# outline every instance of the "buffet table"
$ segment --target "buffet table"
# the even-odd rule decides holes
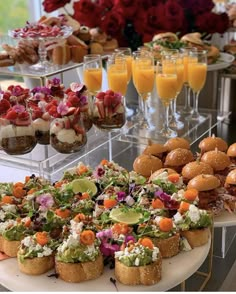
[[[115,286],[110,280],[110,278],[115,278],[113,270],[106,268],[102,276],[98,279],[81,283],[67,283],[54,277],[49,277],[47,276],[54,273],[52,271],[39,276],[29,276],[21,273],[18,269],[16,259],[14,258],[6,260],[0,262],[0,283],[5,287],[12,291],[22,292],[20,291],[29,292],[41,291],[44,292],[55,292],[62,291],[66,292],[73,291],[90,291],[115,292],[116,290]],[[211,242],[209,241],[206,245],[199,247],[187,252],[182,252],[171,258],[163,260],[162,275],[161,281],[152,286],[127,286],[123,285],[118,282],[116,283],[118,291],[133,291],[137,292],[156,291],[166,291],[176,286],[184,281],[197,271],[207,257],[210,247]]]

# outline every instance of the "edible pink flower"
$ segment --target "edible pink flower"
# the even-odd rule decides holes
[[[61,101],[57,107],[57,112],[62,116],[66,115],[68,113],[68,109],[69,109],[67,105],[64,103],[62,102]]]
[[[24,106],[20,104],[17,104],[12,107],[13,108],[15,112],[20,113],[24,112],[25,111],[25,107]]]
[[[117,244],[111,244],[107,242],[102,242],[101,246],[100,244],[100,249],[103,255],[106,256],[114,256],[114,254],[115,252],[120,250],[120,246]]]
[[[39,203],[40,205],[39,209],[42,211],[45,211],[52,207],[54,204],[54,200],[51,194],[49,193],[45,193],[47,194],[44,194],[37,196],[36,201],[36,203]]]

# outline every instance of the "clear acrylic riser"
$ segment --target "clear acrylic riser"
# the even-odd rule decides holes
[[[3,167],[11,168],[11,181],[19,180],[19,176],[17,175],[17,171],[21,170],[25,175],[29,175],[33,173],[49,179],[53,182],[61,178],[65,170],[76,165],[81,161],[94,168],[103,159],[113,160],[120,164],[129,170],[132,170],[132,165],[135,158],[140,155],[148,143],[150,139],[154,142],[159,142],[158,137],[154,138],[145,137],[141,130],[138,136],[134,131],[136,125],[131,120],[127,120],[126,124],[122,129],[110,132],[106,131],[102,131],[93,126],[88,133],[88,140],[86,146],[79,152],[71,154],[62,154],[57,152],[49,145],[38,145],[28,154],[16,156],[8,155],[4,151],[0,150],[0,166],[2,176],[5,172]],[[220,114],[215,111],[201,110],[201,114],[205,117],[201,123],[185,123],[184,128],[178,132],[178,136],[186,138],[190,141],[193,149],[197,147],[197,143],[205,136],[210,136],[213,129],[229,116],[229,113],[222,113]],[[155,128],[159,129],[162,125],[157,123]],[[0,182],[2,177],[0,174]],[[14,176],[18,177],[15,180]]]

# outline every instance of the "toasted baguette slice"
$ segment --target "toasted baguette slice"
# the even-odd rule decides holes
[[[68,263],[60,262],[56,260],[55,263],[56,267],[56,271],[61,279],[67,282],[77,283],[81,282],[98,278],[103,272],[104,265],[103,264],[103,259],[102,255],[99,255],[95,261],[80,263]]]
[[[7,255],[10,257],[16,257],[21,243],[21,241],[10,241],[6,239],[3,236],[3,249],[2,251]]]
[[[120,262],[116,257],[115,262],[115,276],[117,280],[123,284],[128,285],[151,285],[155,284],[161,280],[162,264],[161,254],[159,257],[156,261],[149,265],[143,266],[133,267],[129,267]]]
[[[53,269],[54,265],[54,255],[46,256],[43,257],[29,258],[24,259],[22,263],[21,259],[21,255],[18,251],[17,258],[18,266],[21,272],[22,272],[29,275],[40,275],[47,272],[52,269]]]
[[[180,250],[180,234],[178,233],[173,236],[166,239],[160,239],[154,238],[152,239],[154,244],[159,248],[161,255],[164,258],[168,258],[174,256],[178,254]]]
[[[210,230],[209,228],[205,228],[203,229],[198,229],[194,230],[182,231],[180,232],[181,236],[185,237],[192,248],[196,247],[201,246],[207,243],[209,239],[210,235]]]

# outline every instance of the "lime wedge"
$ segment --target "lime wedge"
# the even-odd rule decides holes
[[[95,183],[87,179],[75,179],[71,182],[71,186],[74,193],[76,194],[80,192],[81,193],[87,192],[92,196],[96,195],[97,191],[97,187],[96,187]]]
[[[120,208],[113,208],[110,213],[110,217],[113,221],[118,222],[129,224],[137,224],[139,221],[143,216],[140,212],[137,212],[133,210],[123,210]]]

